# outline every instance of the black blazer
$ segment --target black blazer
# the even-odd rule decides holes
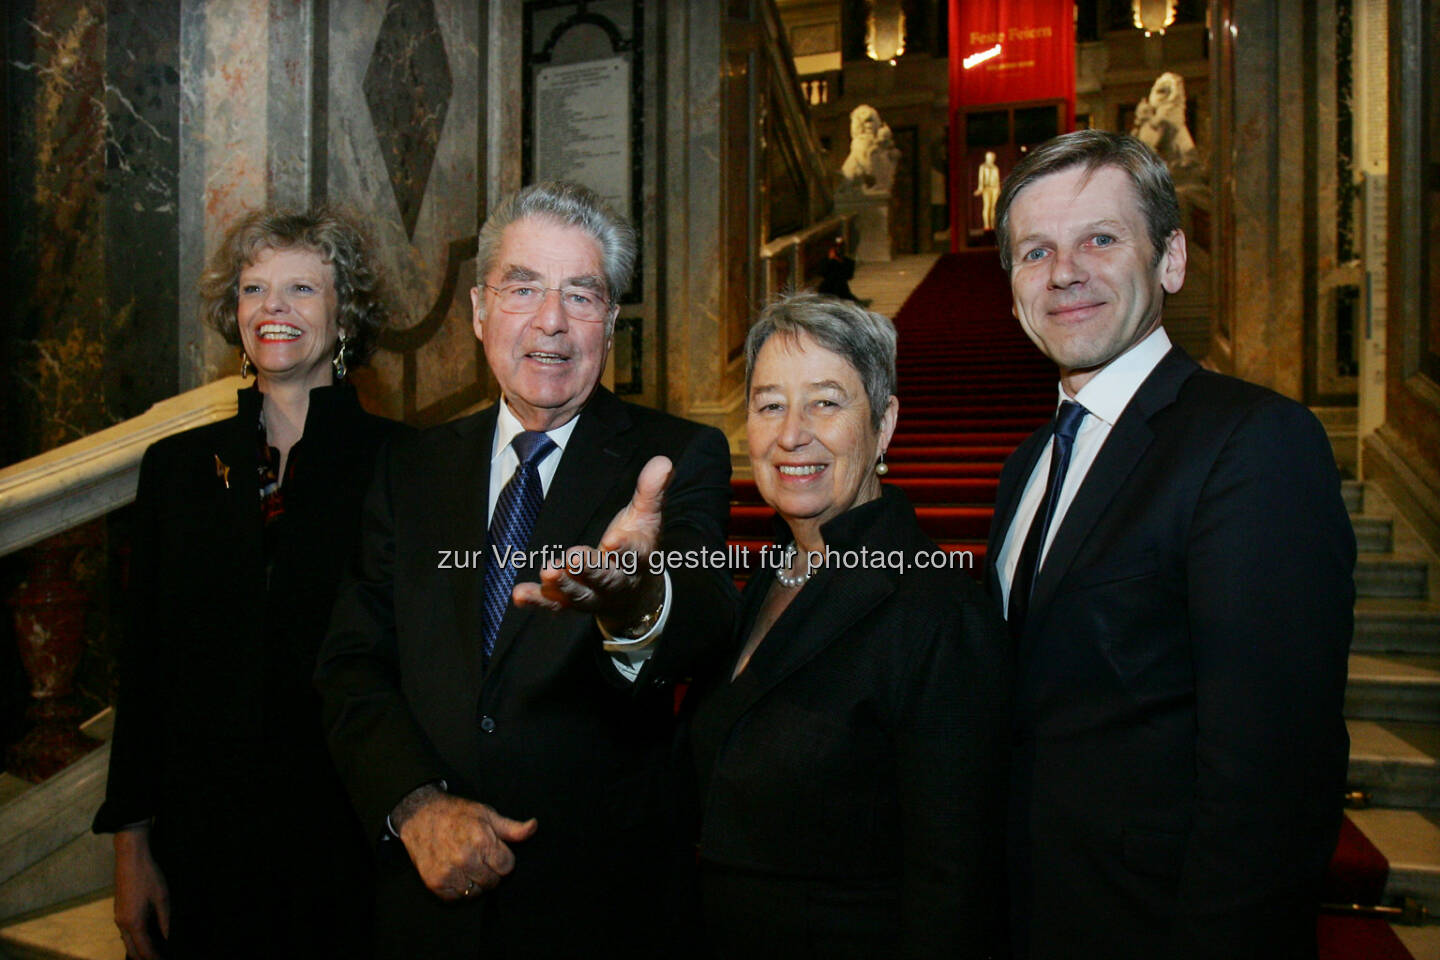
[[[946,556],[920,530],[909,502],[896,487],[884,487],[884,495],[825,524],[821,535],[836,552],[867,550],[870,568],[845,569],[839,564],[816,573],[784,611],[733,684],[733,666],[774,578],[770,569],[756,570],[744,594],[739,626],[729,652],[698,699],[690,733],[701,820],[699,844],[708,935],[723,957],[988,957],[1003,933],[1001,850],[1009,685],[1008,638],[989,601],[967,572],[917,567]]]
[[[503,620],[490,666],[481,670],[480,616],[487,527],[487,492],[496,407],[390,447],[381,457],[365,510],[362,550],[340,596],[318,670],[332,753],[371,837],[386,836],[385,818],[404,795],[423,783],[444,779],[451,792],[487,803],[506,816],[540,821],[536,836],[514,847],[517,867],[495,890],[464,904],[444,904],[425,889],[399,841],[382,841],[379,886],[380,952],[399,957],[497,956],[525,951],[555,956],[659,950],[671,933],[656,917],[635,917],[636,902],[647,903],[665,863],[668,800],[664,775],[673,729],[673,681],[685,677],[695,656],[729,636],[735,590],[724,570],[670,570],[674,599],[669,622],[654,655],[633,684],[617,674],[591,615],[511,609]],[[671,457],[677,471],[664,501],[664,550],[723,549],[729,492],[729,450],[720,432],[620,401],[601,387],[583,410],[539,514],[530,545],[595,544],[617,511],[630,500],[639,471],[656,454]],[[476,558],[457,570],[453,553]],[[538,577],[526,567],[516,582]]]
[[[258,419],[262,395],[253,387],[240,391],[236,417],[159,440],[144,454],[131,522],[133,531],[127,590],[129,613],[119,664],[119,696],[105,801],[95,818],[95,830],[106,832],[154,817],[152,847],[171,885],[178,925],[223,923],[210,910],[226,911],[235,891],[251,891],[232,907],[251,935],[265,930],[264,915],[279,893],[256,901],[252,890],[270,861],[253,853],[258,837],[271,849],[284,849],[290,877],[312,874],[315,886],[364,900],[364,840],[325,749],[311,676],[340,576],[358,539],[358,513],[377,450],[402,425],[364,413],[351,386],[342,384],[312,391],[303,437],[293,449],[294,473],[285,486],[285,524],[267,572],[263,550],[258,474]],[[325,910],[323,894],[313,901],[314,925],[332,940],[336,918]]]
[[[1176,346],[1147,378],[1115,426],[1058,529],[1037,579],[1018,654],[1009,860],[1019,956],[1137,958],[1313,956],[1318,883],[1335,842],[1349,749],[1341,711],[1353,606],[1354,536],[1340,496],[1338,472],[1324,431],[1306,408],[1257,386],[1202,370]],[[1030,437],[1009,460],[1002,475],[989,550],[989,586],[999,596],[996,563],[1023,487],[1049,436],[1048,426]]]

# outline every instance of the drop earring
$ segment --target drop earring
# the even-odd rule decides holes
[[[254,375],[254,370],[248,354],[242,349],[241,354],[240,376],[243,378],[248,378]]]
[[[882,477],[888,474],[889,470],[889,466],[885,463],[884,456],[884,452],[882,451],[874,468],[876,474]]]
[[[337,381],[345,380],[348,372],[345,359],[345,355],[348,339],[343,329],[339,334],[337,349],[332,362],[335,377]]]

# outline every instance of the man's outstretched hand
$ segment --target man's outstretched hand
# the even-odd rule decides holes
[[[614,637],[644,632],[646,617],[660,609],[664,594],[663,576],[649,570],[648,557],[659,545],[664,494],[675,473],[670,459],[659,455],[648,462],[639,475],[631,502],[612,519],[597,547],[574,546],[566,550],[564,567],[547,566],[541,570],[539,583],[520,583],[514,587],[512,598],[516,606],[534,606],[552,610],[575,609],[593,613]]]

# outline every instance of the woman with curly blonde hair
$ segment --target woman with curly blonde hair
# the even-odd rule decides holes
[[[204,316],[241,351],[243,372],[254,371],[255,384],[240,391],[236,417],[160,440],[144,455],[133,516],[128,623],[121,656],[119,700],[106,797],[94,829],[116,834],[115,914],[128,954],[133,958],[263,956],[354,957],[368,953],[369,850],[325,750],[311,675],[342,570],[357,539],[361,502],[378,446],[401,426],[363,411],[346,374],[369,356],[388,314],[366,242],[354,224],[327,209],[300,213],[264,210],[245,217],[226,234],[200,281]]]

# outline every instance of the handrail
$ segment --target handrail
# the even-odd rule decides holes
[[[851,213],[835,214],[793,233],[779,237],[761,247],[760,260],[762,275],[763,296],[767,302],[781,292],[783,288],[797,288],[805,282],[806,252],[818,241],[828,249],[833,237],[840,236],[848,250],[852,237],[853,221],[857,214]]]
[[[812,186],[807,219],[813,219],[831,210],[833,203],[831,175],[825,165],[819,143],[810,123],[810,108],[800,83],[786,33],[774,0],[766,0],[759,5],[764,30],[771,42],[763,45],[769,55],[772,67],[782,79],[778,86],[780,93],[780,109],[788,118],[790,127],[804,144],[798,144],[801,162],[807,166],[807,179]]]
[[[141,415],[0,470],[0,557],[129,504],[134,499],[141,457],[150,444],[166,436],[232,416],[237,408],[236,391],[246,384],[239,376],[230,376],[154,404]]]
[[[843,233],[848,229],[848,222],[854,219],[855,213],[836,214],[826,219],[812,224],[798,231],[777,238],[762,246],[760,255],[762,259],[771,258],[784,252],[791,247],[802,246],[819,235],[830,233]]]

